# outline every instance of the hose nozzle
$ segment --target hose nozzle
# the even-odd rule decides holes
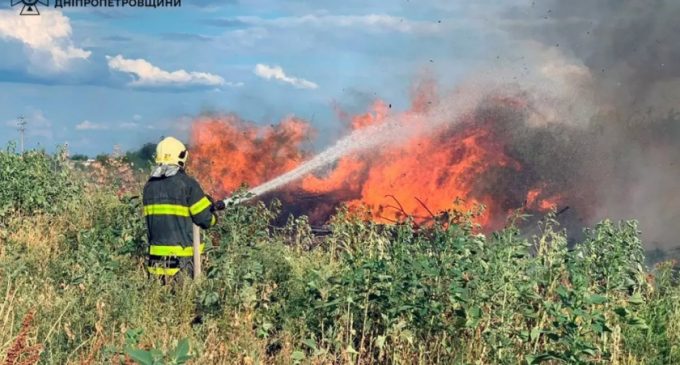
[[[239,203],[242,199],[230,197],[223,200],[223,203],[228,206],[231,205],[235,205]]]
[[[223,201],[226,206],[231,206],[239,204],[250,200],[255,197],[254,194],[253,196],[247,197],[230,197],[223,200]]]

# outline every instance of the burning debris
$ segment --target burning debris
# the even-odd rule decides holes
[[[555,183],[534,172],[534,162],[507,144],[514,142],[508,132],[519,119],[526,120],[529,112],[528,101],[515,94],[502,98],[495,95],[482,99],[476,107],[455,114],[443,115],[436,109],[439,104],[423,103],[424,96],[418,95],[409,111],[396,115],[390,115],[380,102],[375,103],[372,111],[349,119],[353,134],[389,123],[386,127],[411,133],[410,137],[377,145],[369,149],[356,149],[334,161],[322,171],[316,171],[264,195],[262,199],[280,198],[287,213],[308,215],[313,223],[320,224],[326,221],[342,203],[353,209],[368,208],[373,220],[383,223],[398,222],[411,215],[418,223],[430,220],[436,215],[451,208],[455,200],[462,199],[459,209],[468,210],[478,205],[487,207],[477,222],[489,229],[497,229],[503,225],[509,213],[521,208],[529,212],[543,213],[557,208],[563,197],[555,191]],[[301,164],[309,154],[304,145],[311,137],[312,129],[301,120],[287,119],[277,126],[259,128],[248,124],[233,116],[221,117],[204,117],[193,124],[193,168],[199,170],[201,176],[210,176],[212,189],[219,195],[235,190],[242,182],[255,187]],[[428,117],[452,119],[428,124]]]

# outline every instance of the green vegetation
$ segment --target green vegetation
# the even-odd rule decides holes
[[[39,151],[28,151],[21,156],[15,153],[14,146],[10,146],[5,152],[0,152],[0,213],[0,218],[10,214],[23,214],[30,215],[41,212],[52,213],[58,213],[64,208],[63,204],[81,194],[81,186],[77,180],[69,178],[70,174],[63,161],[49,156]]]
[[[73,161],[79,161],[81,162],[86,161],[88,160],[88,156],[83,154],[76,154],[70,157],[72,158],[69,158]]]
[[[150,167],[153,163],[155,154],[156,144],[154,143],[146,143],[136,151],[130,151],[126,152],[124,159],[125,162],[129,163],[136,168],[146,168]]]
[[[275,228],[269,225],[279,206],[239,206],[229,209],[209,237],[214,246],[208,250],[204,277],[202,281],[163,286],[144,272],[144,227],[140,212],[139,183],[126,180],[91,179],[87,172],[68,168],[68,163],[36,151],[19,156],[11,151],[0,153],[0,208],[0,360],[7,364],[132,364],[308,363],[313,364],[349,363],[572,364],[601,363],[634,364],[680,364],[680,288],[673,274],[673,261],[657,265],[652,274],[644,265],[643,248],[634,222],[602,222],[587,232],[585,241],[568,251],[566,236],[549,216],[543,221],[538,237],[525,237],[513,226],[488,236],[477,234],[470,214],[451,211],[448,220],[422,231],[407,224],[389,227],[367,223],[341,210],[332,221],[332,235],[315,238],[305,218],[291,219],[285,227]]]

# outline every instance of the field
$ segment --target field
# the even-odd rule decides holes
[[[570,249],[565,234],[550,215],[541,222],[538,236],[524,236],[510,218],[507,229],[488,235],[479,234],[473,222],[474,214],[452,210],[440,221],[424,230],[409,225],[379,226],[340,210],[331,222],[331,234],[316,238],[305,218],[291,219],[283,228],[269,225],[281,207],[260,204],[234,207],[221,216],[219,226],[208,234],[213,246],[208,251],[204,279],[166,286],[148,278],[144,270],[145,232],[138,195],[140,182],[125,164],[112,160],[109,166],[85,172],[59,157],[32,150],[20,156],[11,149],[0,153],[0,358],[3,364],[264,364],[385,364],[560,364],[612,363],[617,364],[680,364],[680,292],[672,260],[647,268],[636,222],[602,222],[587,231],[584,241]]]

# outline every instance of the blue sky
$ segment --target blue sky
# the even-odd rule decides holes
[[[519,1],[509,1],[500,6],[494,1],[415,0],[380,1],[278,0],[183,0],[182,7],[156,9],[124,8],[42,8],[40,17],[20,17],[18,7],[11,8],[8,0],[1,0],[0,17],[0,145],[17,139],[16,116],[23,115],[28,120],[27,146],[53,150],[58,144],[69,143],[72,152],[92,155],[111,151],[115,143],[128,150],[167,134],[186,138],[192,118],[204,112],[232,112],[260,124],[273,123],[290,114],[312,120],[322,141],[328,142],[337,136],[343,125],[332,108],[335,103],[350,111],[363,111],[376,96],[390,103],[398,110],[408,108],[410,88],[423,72],[429,72],[443,87],[453,87],[458,80],[503,56],[510,57],[512,44],[497,23],[498,16]]]

